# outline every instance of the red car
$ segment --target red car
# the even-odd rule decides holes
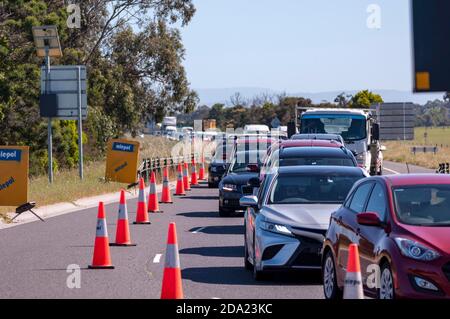
[[[322,273],[325,298],[330,299],[342,298],[349,244],[358,243],[364,290],[367,296],[383,299],[406,298],[450,298],[450,175],[424,174],[422,175],[393,175],[367,178],[359,181],[355,184],[342,206],[332,214],[322,251]]]

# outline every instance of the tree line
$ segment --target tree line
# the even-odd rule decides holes
[[[224,131],[228,127],[241,128],[248,124],[265,124],[270,127],[271,121],[276,118],[280,121],[281,125],[286,125],[290,122],[295,120],[295,108],[300,107],[345,108],[368,108],[373,104],[384,102],[381,96],[368,90],[363,90],[353,95],[349,95],[344,92],[337,96],[334,102],[329,102],[315,103],[310,99],[302,97],[292,97],[285,94],[273,95],[263,93],[250,99],[244,98],[239,92],[230,97],[227,107],[224,103],[219,103],[215,104],[210,107],[205,105],[200,106],[193,112],[189,114],[179,115],[178,120],[179,124],[185,126],[193,126],[194,120],[207,119],[216,119],[217,127]]]
[[[197,95],[190,87],[182,62],[185,54],[179,28],[188,25],[196,12],[191,0],[143,0],[127,1],[85,0],[77,2],[81,10],[81,28],[69,28],[67,22],[69,16],[66,1],[54,0],[2,0],[0,7],[0,145],[29,145],[31,149],[30,167],[32,174],[44,173],[47,167],[46,132],[47,121],[39,117],[40,68],[44,61],[36,56],[31,29],[35,25],[57,25],[63,54],[61,59],[52,59],[53,65],[86,65],[88,73],[88,117],[83,128],[83,138],[86,144],[85,151],[87,160],[99,158],[103,154],[107,140],[128,133],[135,135],[141,131],[145,123],[151,119],[160,119],[168,112],[191,112],[199,101]],[[70,168],[78,164],[77,128],[74,121],[53,120],[55,167]]]

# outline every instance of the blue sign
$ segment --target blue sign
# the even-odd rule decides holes
[[[21,161],[21,157],[22,151],[17,149],[0,149],[0,161],[15,161],[19,162]]]
[[[113,145],[112,149],[115,151],[132,152],[130,153],[134,152],[134,145],[132,144],[128,144],[116,142],[114,142]]]

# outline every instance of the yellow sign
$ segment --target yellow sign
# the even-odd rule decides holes
[[[29,162],[29,146],[0,146],[0,206],[19,206],[28,202],[28,184]]]
[[[137,174],[140,144],[136,141],[131,141],[123,139],[115,139],[109,141],[108,146],[105,178],[109,181],[113,181],[131,184],[137,182]]]

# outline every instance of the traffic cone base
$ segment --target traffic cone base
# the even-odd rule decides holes
[[[88,269],[115,269],[115,267],[113,266],[94,266],[90,265],[89,264]]]
[[[159,203],[164,204],[173,204],[173,201],[167,202],[159,201]]]

